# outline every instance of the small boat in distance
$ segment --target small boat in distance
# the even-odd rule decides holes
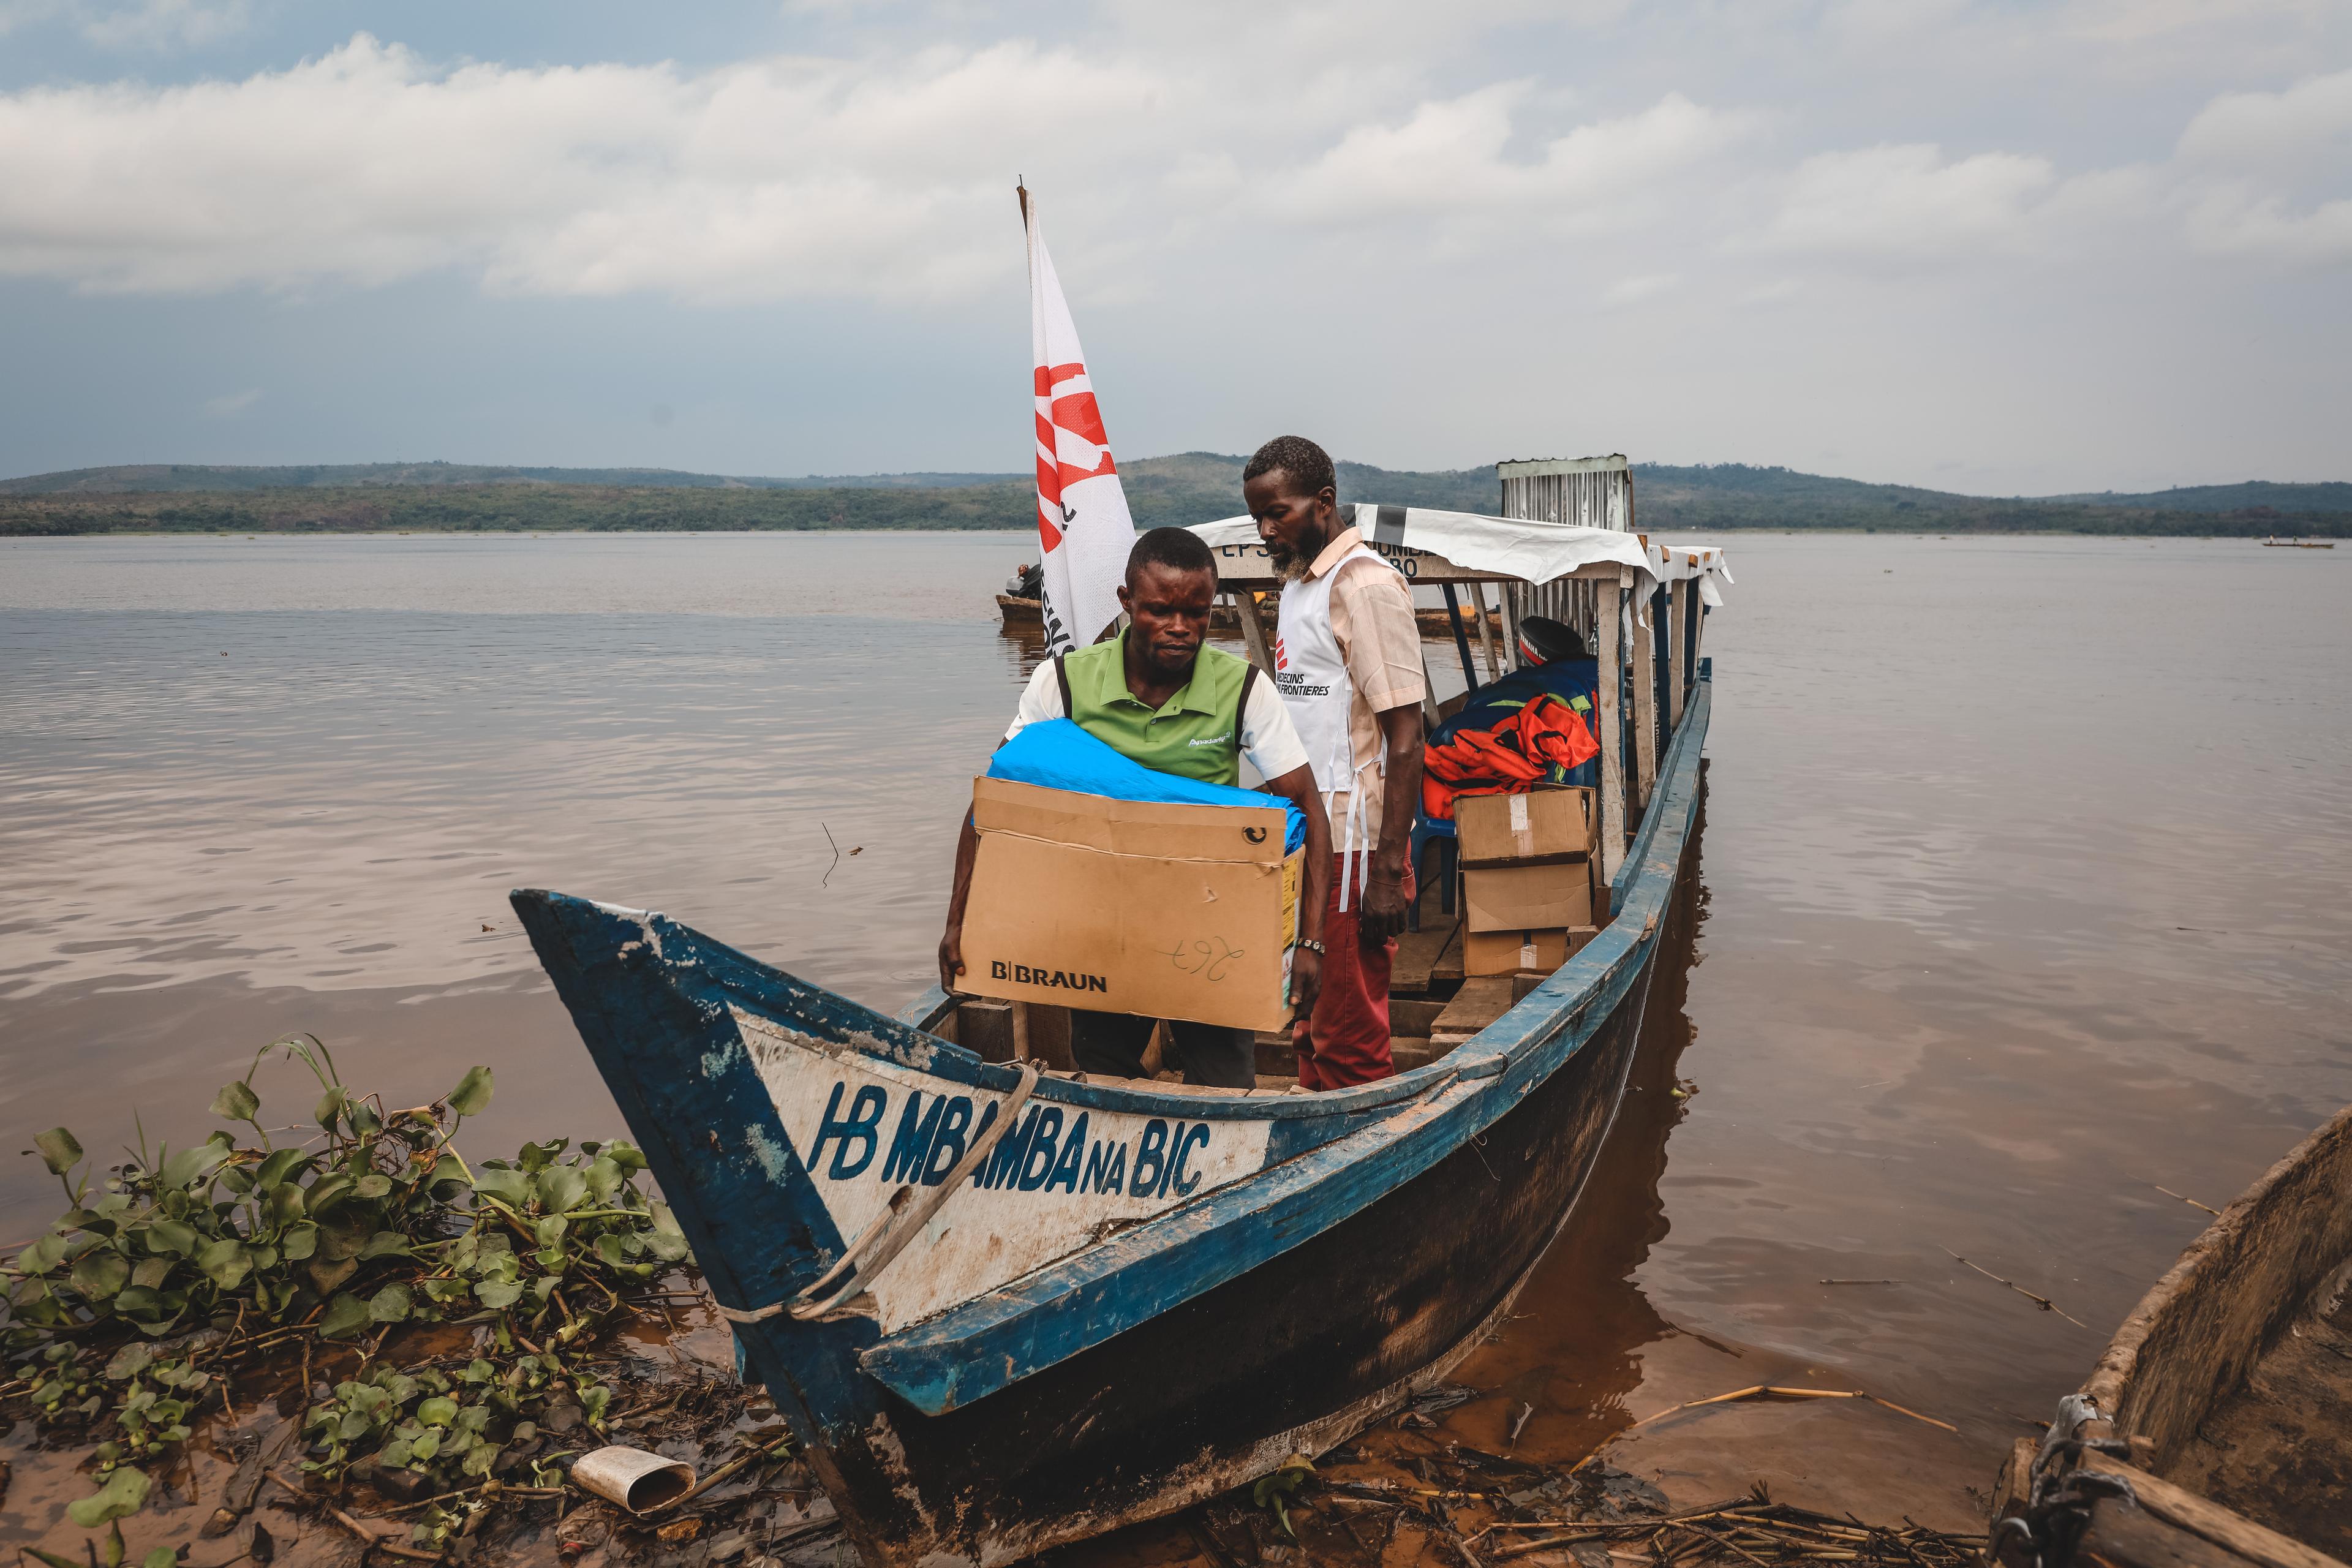
[[[2081,1390],[2065,1397],[2045,1439],[2021,1439],[2002,1477],[1991,1542],[1991,1555],[2010,1568],[2063,1568],[2072,1562],[2110,1568],[2342,1568],[2352,1557],[2352,1108],[2347,1106],[2222,1210],[2125,1321]]]
[[[2263,546],[2269,548],[2332,549],[2336,547],[2334,542],[2306,541],[2297,538],[2283,541],[2273,536],[2265,539]]]

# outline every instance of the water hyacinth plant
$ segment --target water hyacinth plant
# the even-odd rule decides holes
[[[145,1498],[150,1461],[169,1458],[216,1391],[224,1359],[367,1339],[362,1369],[402,1324],[477,1324],[488,1360],[353,1374],[306,1415],[307,1469],[332,1478],[361,1463],[448,1487],[545,1456],[541,1433],[600,1427],[609,1392],[565,1352],[664,1271],[688,1260],[687,1245],[667,1208],[643,1190],[644,1156],[625,1142],[527,1143],[514,1160],[468,1164],[453,1142],[461,1123],[490,1104],[494,1077],[478,1066],[433,1104],[396,1110],[345,1088],[323,1043],[305,1035],[273,1042],[212,1101],[212,1112],[251,1131],[218,1131],[189,1148],[146,1150],[102,1174],[66,1128],[41,1133],[35,1151],[59,1181],[70,1205],[47,1231],[0,1268],[1,1398],[25,1397],[46,1431],[91,1441],[100,1491],[73,1506],[74,1520],[90,1529],[135,1512]],[[293,1142],[264,1124],[255,1078],[273,1055],[308,1068],[320,1091],[307,1135]]]

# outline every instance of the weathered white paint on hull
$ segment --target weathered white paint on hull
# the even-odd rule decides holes
[[[1033,1097],[978,1174],[949,1200],[869,1291],[885,1334],[988,1292],[1083,1248],[1124,1226],[1159,1215],[1264,1168],[1271,1124],[1256,1119],[1192,1121],[1067,1107]],[[937,1184],[1009,1099],[857,1052],[823,1050],[773,1020],[738,1006],[735,1022],[792,1142],[841,1235],[852,1238],[874,1219],[902,1184]]]

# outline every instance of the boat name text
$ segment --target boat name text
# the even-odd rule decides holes
[[[1192,1167],[1211,1143],[1212,1129],[1206,1123],[1149,1118],[1132,1142],[1090,1137],[1090,1112],[1082,1109],[1071,1119],[1061,1105],[1032,1104],[971,1178],[972,1184],[982,1189],[1118,1194],[1146,1198],[1189,1195],[1202,1184],[1202,1173]],[[835,1182],[872,1173],[878,1182],[937,1186],[946,1179],[971,1142],[983,1137],[1000,1114],[995,1101],[984,1105],[974,1126],[972,1097],[908,1089],[894,1129],[884,1141],[892,1092],[871,1083],[850,1091],[846,1081],[835,1082],[805,1167]]]

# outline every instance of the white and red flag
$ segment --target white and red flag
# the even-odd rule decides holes
[[[1026,233],[1033,314],[1033,355],[1039,528],[1043,551],[1043,614],[1049,650],[1057,653],[1088,644],[1120,613],[1117,595],[1136,535],[1077,335],[1043,236],[1035,204],[1024,188],[1020,193]]]

